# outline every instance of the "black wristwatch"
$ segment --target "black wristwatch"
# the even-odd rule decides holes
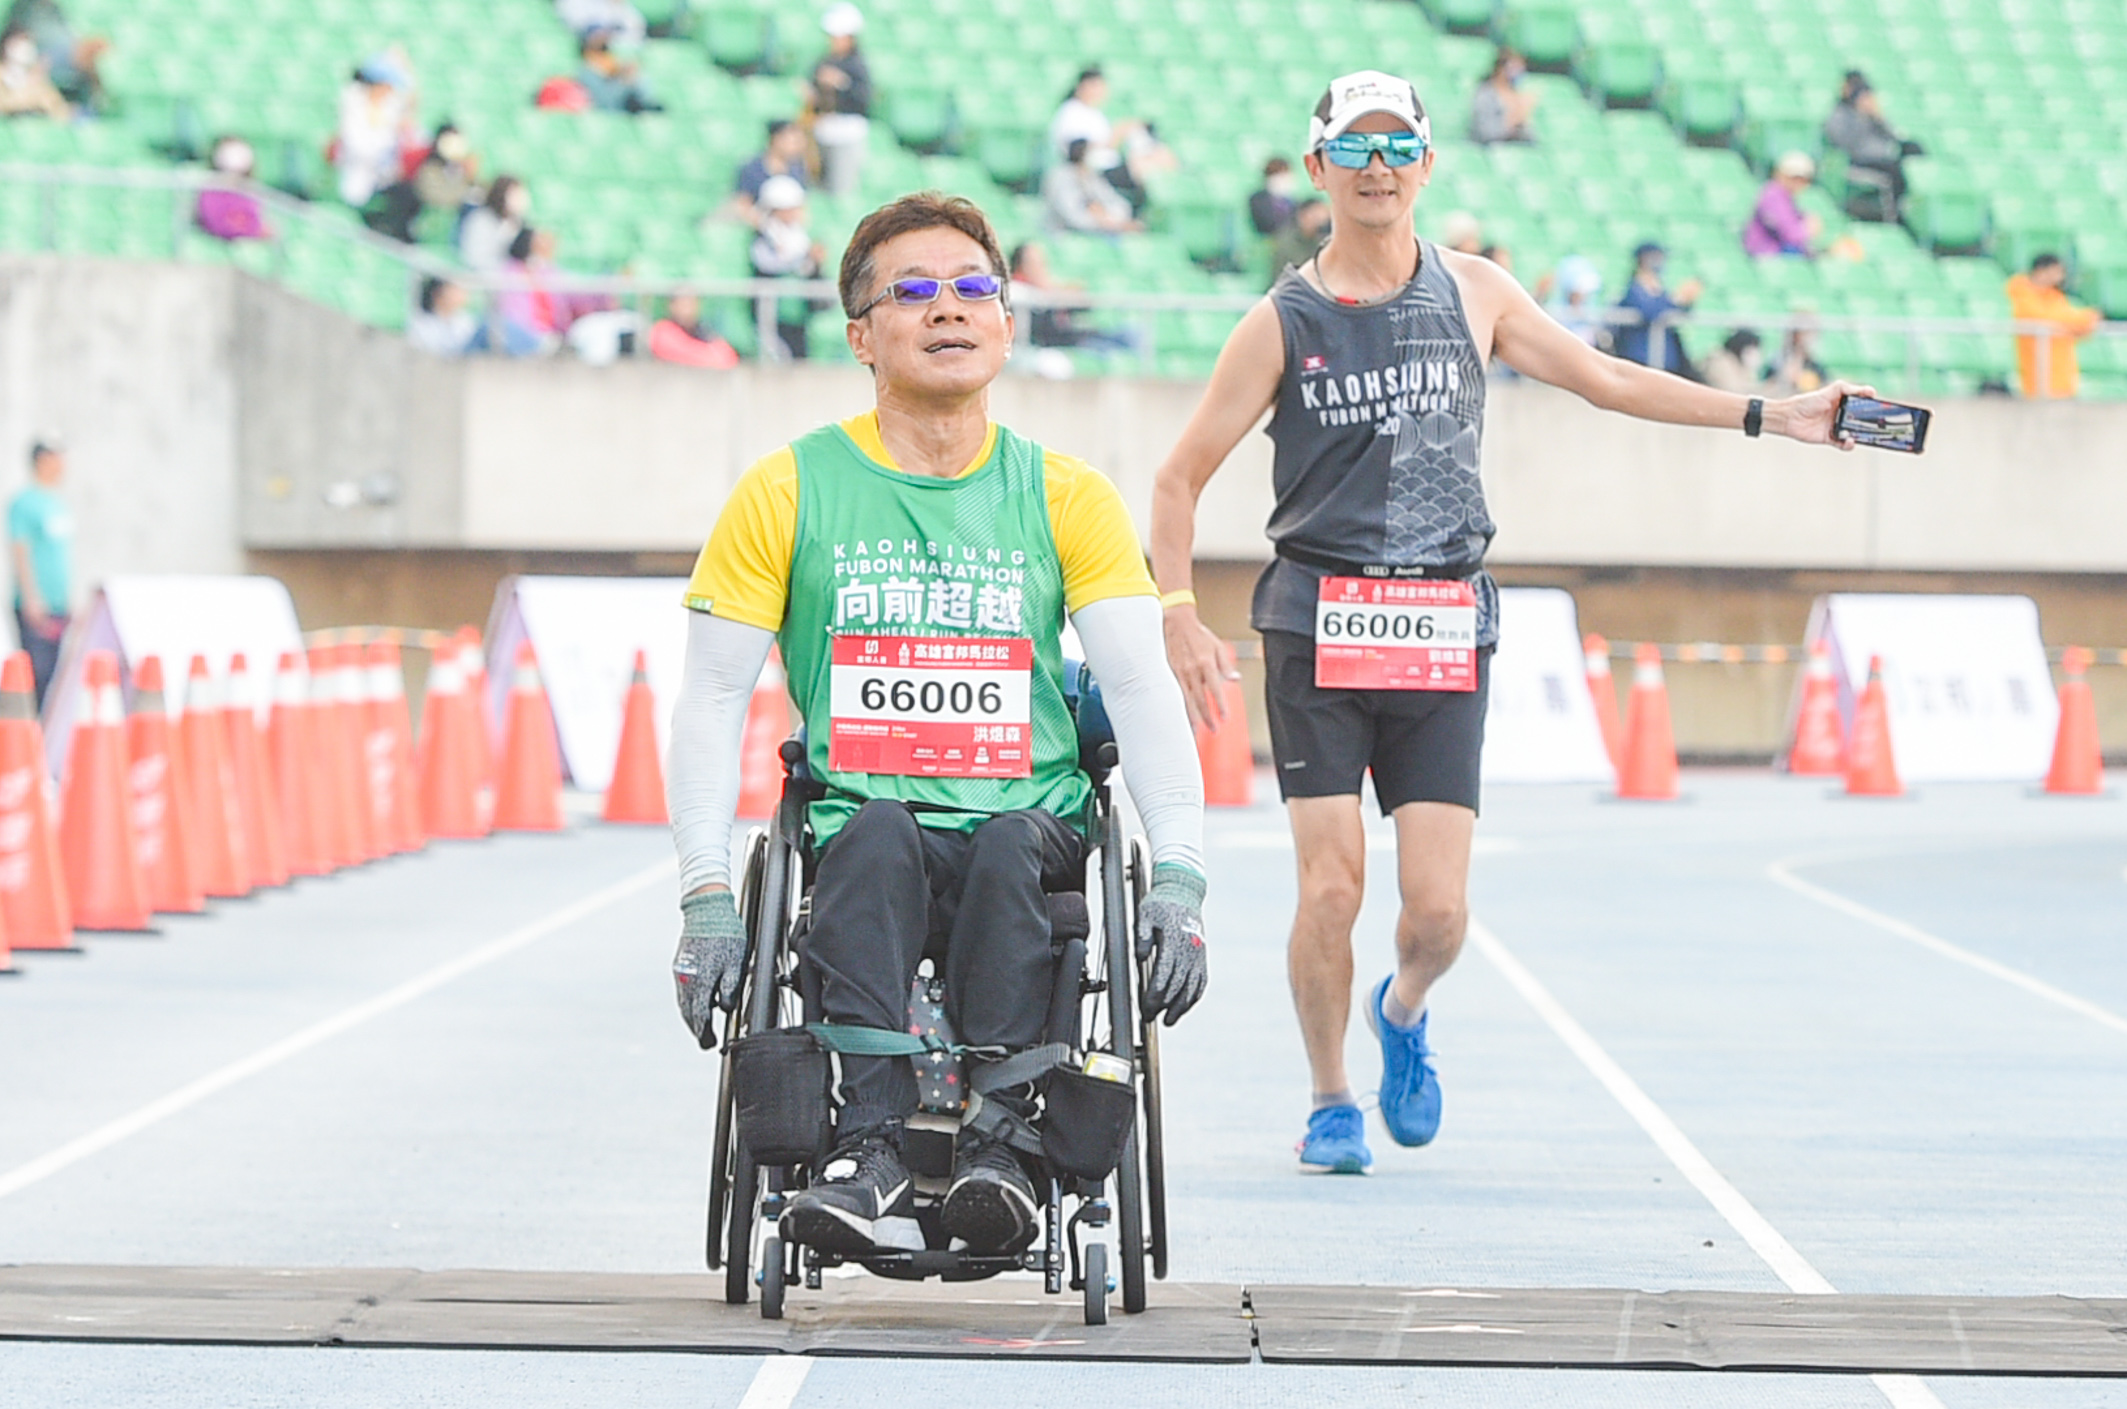
[[[1747,438],[1757,438],[1761,435],[1764,404],[1763,398],[1754,397],[1749,399],[1743,422],[1743,430]]]

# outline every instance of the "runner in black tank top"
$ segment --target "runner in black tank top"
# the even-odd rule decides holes
[[[1394,972],[1370,986],[1367,1016],[1383,1042],[1380,1109],[1394,1139],[1424,1145],[1438,1127],[1441,1094],[1425,1039],[1427,995],[1462,947],[1488,659],[1497,631],[1496,593],[1481,564],[1493,532],[1478,473],[1486,365],[1494,355],[1523,375],[1573,391],[1595,405],[1646,419],[1830,444],[1838,398],[1873,390],[1839,381],[1810,394],[1765,403],[1596,353],[1547,316],[1504,269],[1418,241],[1411,211],[1436,161],[1424,108],[1408,81],[1365,70],[1333,80],[1312,116],[1306,170],[1331,203],[1333,237],[1314,260],[1285,274],[1229,338],[1202,402],[1155,480],[1151,553],[1164,604],[1170,661],[1199,722],[1220,720],[1220,678],[1234,675],[1231,653],[1199,622],[1190,586],[1195,504],[1209,478],[1266,410],[1274,446],[1273,561],[1256,588],[1251,620],[1265,640],[1267,706],[1278,773],[1294,831],[1301,892],[1290,941],[1290,974],[1316,1095],[1300,1162],[1313,1171],[1360,1172],[1372,1161],[1343,1059],[1354,973],[1351,934],[1363,892],[1365,838],[1358,794],[1369,772],[1381,807],[1396,820],[1401,901]]]

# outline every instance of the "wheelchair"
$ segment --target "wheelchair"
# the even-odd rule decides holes
[[[786,1198],[804,1187],[832,1141],[823,1134],[809,1159],[791,1142],[759,1159],[748,1145],[739,1099],[738,1043],[755,1034],[802,1032],[805,1021],[803,946],[816,861],[806,806],[825,791],[809,777],[801,738],[781,744],[784,786],[773,821],[749,836],[738,900],[749,938],[744,984],[734,1011],[722,1020],[722,1066],[710,1167],[705,1258],[710,1269],[723,1271],[726,1302],[743,1306],[757,1283],[763,1318],[782,1319],[785,1290],[799,1279],[816,1291],[826,1269],[852,1262],[879,1276],[902,1280],[974,1281],[1017,1270],[1041,1273],[1046,1294],[1081,1291],[1086,1324],[1106,1324],[1111,1284],[1108,1245],[1098,1234],[1112,1222],[1122,1309],[1136,1314],[1146,1307],[1146,1276],[1167,1277],[1168,1246],[1157,1028],[1143,1017],[1142,981],[1134,946],[1135,915],[1150,882],[1151,862],[1142,838],[1128,838],[1107,781],[1117,758],[1095,687],[1080,667],[1072,698],[1081,731],[1081,765],[1095,786],[1088,886],[1063,904],[1052,894],[1052,952],[1058,953],[1046,1038],[1086,1057],[1106,1053],[1110,1081],[1127,1069],[1130,1099],[1109,1098],[1122,1137],[1120,1156],[1102,1178],[1059,1168],[1046,1156],[1025,1160],[1043,1203],[1040,1234],[1026,1251],[983,1255],[946,1246],[938,1225],[957,1120],[933,1114],[912,1120],[908,1158],[917,1178],[918,1217],[927,1247],[847,1257],[784,1243],[777,1226]],[[919,1169],[913,1149],[919,1121],[931,1152],[929,1170]],[[1058,945],[1056,914],[1075,912],[1081,921]],[[1067,1068],[1050,1077],[1049,1115],[1057,1109],[1054,1082]]]

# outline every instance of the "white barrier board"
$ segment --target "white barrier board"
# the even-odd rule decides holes
[[[45,703],[43,718],[48,762],[55,776],[62,771],[82,695],[81,676],[85,653],[98,648],[115,652],[123,663],[129,697],[132,673],[147,656],[158,656],[165,676],[167,702],[173,712],[181,708],[193,655],[203,656],[214,679],[225,682],[232,655],[245,654],[253,705],[263,721],[270,710],[274,677],[282,652],[304,652],[300,626],[285,584],[271,577],[142,575],[106,579],[71,625]]]
[[[666,747],[670,713],[682,678],[687,622],[683,578],[516,576],[500,583],[487,634],[489,720],[499,746],[518,644],[532,642],[555,722],[565,769],[577,788],[603,792],[610,782],[635,651],[646,652],[661,758]]]
[[[2035,603],[2024,596],[1834,594],[1819,598],[1812,609],[1808,640],[1829,642],[1842,715],[1850,731],[1855,704],[1866,684],[1871,656],[1882,656],[1895,764],[1903,782],[2037,780],[2048,770],[2059,712]],[[1796,709],[1791,707],[1786,737],[1792,745]]]
[[[1590,693],[1574,599],[1562,589],[1500,588],[1500,643],[1492,658],[1481,777],[1485,784],[1512,782],[1615,782]]]

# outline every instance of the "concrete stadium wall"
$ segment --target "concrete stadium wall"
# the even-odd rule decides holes
[[[869,375],[843,366],[747,367],[724,374],[641,362],[596,369],[572,361],[440,363],[383,334],[227,269],[64,258],[0,258],[0,496],[22,482],[27,443],[47,429],[71,440],[82,583],[119,571],[270,571],[289,581],[307,626],[384,621],[441,627],[482,618],[495,581],[510,571],[683,573],[735,478],[754,458],[815,425],[870,406]],[[1503,580],[1566,586],[1577,592],[1585,626],[1620,639],[1795,641],[1813,595],[1830,590],[2020,590],[2039,598],[2049,640],[2127,644],[2127,404],[1968,400],[1939,406],[1933,448],[1919,459],[1861,452],[1847,456],[1722,432],[1650,426],[1603,414],[1546,387],[1503,382],[1492,387],[1484,472],[1499,532],[1492,559]],[[1201,395],[1201,383],[1140,380],[1048,381],[1013,375],[995,388],[992,414],[1036,439],[1087,458],[1113,475],[1143,523],[1153,473]],[[1266,553],[1270,443],[1251,433],[1206,494],[1198,540],[1206,615],[1225,632],[1246,634],[1246,591]],[[1713,665],[1672,671],[1680,738],[1687,750],[1716,757],[1768,752],[1786,703],[1786,671]],[[2107,742],[2127,748],[2127,672],[2097,677]]]

